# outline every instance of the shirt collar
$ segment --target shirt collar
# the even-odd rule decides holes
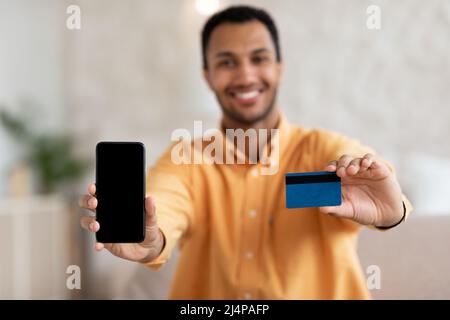
[[[284,114],[280,112],[277,128],[272,129],[271,141],[267,144],[264,147],[262,155],[268,155],[268,159],[263,159],[262,163],[260,162],[256,165],[265,166],[269,166],[269,160],[271,165],[279,165],[280,157],[284,152],[289,141],[289,137],[291,132],[291,125]],[[221,121],[220,125],[224,146],[224,159],[227,153],[235,155],[237,159],[243,159],[247,165],[249,163],[249,159],[247,159],[242,151],[234,147],[234,143],[228,138],[226,134],[226,130],[223,125],[223,122]]]

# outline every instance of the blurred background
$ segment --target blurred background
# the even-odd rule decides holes
[[[374,298],[450,298],[450,259],[448,252],[450,235],[450,0],[344,0],[278,0],[239,1],[223,0],[135,0],[131,1],[109,0],[0,0],[0,299],[71,299],[111,298],[162,299],[167,297],[177,255],[158,272],[113,257],[107,252],[97,253],[93,251],[94,238],[79,228],[79,216],[84,213],[77,206],[77,199],[94,179],[95,144],[101,140],[138,140],[147,145],[147,165],[151,165],[170,143],[170,133],[177,128],[193,129],[193,120],[204,120],[204,127],[217,127],[221,111],[202,79],[201,68],[200,30],[207,17],[216,10],[232,4],[249,4],[267,9],[274,17],[280,31],[285,73],[279,96],[280,106],[290,121],[300,126],[327,128],[358,139],[372,147],[395,166],[405,194],[411,199],[415,209],[408,222],[386,233],[362,230],[359,249],[363,271],[375,264],[381,269],[381,288],[372,290]],[[66,286],[69,265],[81,266],[81,289],[69,290]],[[367,29],[367,7],[377,5],[381,10],[381,30]],[[81,10],[81,29],[69,30],[66,25],[69,5],[77,5]]]

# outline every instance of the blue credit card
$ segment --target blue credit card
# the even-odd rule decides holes
[[[341,178],[337,176],[335,172],[330,172],[323,171],[319,172],[289,173],[285,174],[286,190],[286,208],[302,208],[311,207],[332,206],[341,205]]]

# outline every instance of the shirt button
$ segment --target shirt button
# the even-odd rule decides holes
[[[251,293],[247,292],[244,294],[244,299],[247,300],[253,299],[252,298],[252,297]]]
[[[253,177],[257,177],[259,175],[258,170],[258,168],[254,168],[251,172],[251,173]]]
[[[248,212],[248,215],[253,218],[256,216],[256,211],[254,210],[252,210]]]
[[[253,256],[253,252],[249,251],[245,253],[245,258],[249,260],[253,258],[254,254]]]

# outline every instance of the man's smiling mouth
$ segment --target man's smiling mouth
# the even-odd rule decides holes
[[[232,91],[231,90],[230,95],[241,104],[253,104],[258,101],[259,97],[261,96],[264,91],[263,87],[262,89],[256,89],[241,91]]]

